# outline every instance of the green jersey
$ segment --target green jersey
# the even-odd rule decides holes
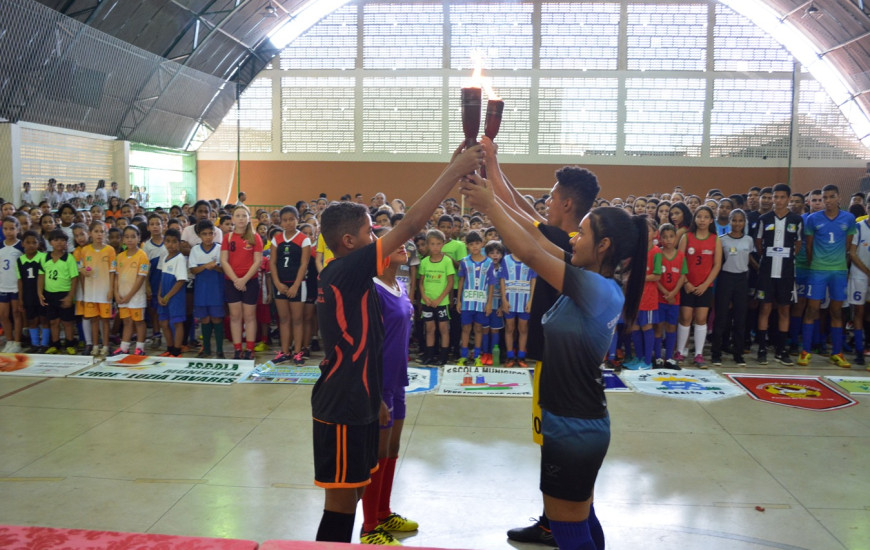
[[[79,275],[77,264],[72,254],[66,253],[58,260],[54,260],[49,253],[45,258],[42,265],[45,279],[44,284],[44,292],[69,292],[72,287],[71,280]]]
[[[450,258],[445,255],[437,262],[431,261],[431,257],[426,257],[421,261],[418,272],[420,277],[423,278],[423,289],[427,297],[433,299],[441,295],[447,287],[447,283],[449,275],[454,275],[454,281],[456,272]],[[450,297],[448,292],[438,305],[445,306],[449,305]]]
[[[455,239],[444,243],[442,249],[442,253],[453,260],[454,268],[455,269],[459,261],[468,255],[467,249],[465,243],[460,240]],[[458,278],[454,277],[454,289],[458,289]]]

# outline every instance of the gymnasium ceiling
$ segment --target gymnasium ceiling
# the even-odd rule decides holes
[[[0,116],[12,121],[25,120],[109,135],[140,142],[183,148],[200,121],[214,129],[235,101],[236,81],[243,90],[278,52],[267,37],[306,6],[321,0],[5,0],[4,5],[45,11],[38,3],[66,17],[52,23],[58,27],[69,22],[68,34],[78,35],[80,26],[65,19],[69,18],[90,28],[83,31],[100,37],[93,29],[150,54],[157,60],[152,73],[130,87],[127,94],[114,93],[115,108],[108,108],[92,97],[88,107],[64,113],[40,102],[46,84],[35,81],[32,73],[26,86],[14,81],[24,78],[17,66],[22,62],[32,67],[48,67],[60,48],[43,47],[28,53],[23,62],[21,52],[10,50],[15,21],[0,12]],[[805,36],[837,70],[866,119],[870,111],[870,7],[861,0],[755,0],[761,10],[763,4]],[[30,44],[64,40],[63,35],[34,32]],[[101,93],[112,95],[114,75],[102,75]],[[95,116],[88,111],[96,108],[108,112],[109,116]],[[141,76],[130,72],[120,76],[129,81]],[[80,95],[88,95],[87,85]]]

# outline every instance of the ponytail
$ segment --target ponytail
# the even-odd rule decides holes
[[[648,224],[646,216],[632,216],[631,222],[636,231],[633,247],[630,251],[630,261],[629,265],[630,273],[625,292],[624,316],[627,327],[634,323],[644,289],[645,283],[649,243],[648,236]]]

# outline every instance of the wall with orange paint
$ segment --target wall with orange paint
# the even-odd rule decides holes
[[[247,203],[253,205],[280,205],[303,199],[312,200],[322,192],[335,201],[343,194],[363,193],[367,200],[377,192],[384,192],[389,199],[398,197],[411,204],[444,169],[444,163],[335,162],[243,160],[240,165],[241,189],[247,193]],[[703,196],[709,188],[719,188],[726,194],[746,192],[750,186],[768,186],[788,180],[788,169],[784,167],[709,167],[589,165],[583,165],[596,173],[602,188],[601,196],[608,198],[657,192],[669,192],[678,184],[687,192]],[[816,168],[803,167],[792,170],[792,185],[795,190],[805,192],[828,183],[840,184],[842,195],[847,196],[856,190],[864,169],[856,167]],[[230,189],[230,203],[236,200],[236,162],[227,160],[198,160],[198,198],[225,198]],[[503,164],[502,168],[515,187],[537,189],[529,192],[535,196],[552,187],[555,171],[564,165],[532,164]]]

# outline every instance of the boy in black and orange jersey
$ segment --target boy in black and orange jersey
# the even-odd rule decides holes
[[[320,365],[321,375],[312,392],[313,435],[315,467],[315,484],[326,489],[324,512],[317,534],[317,541],[351,542],[356,507],[371,474],[377,468],[379,423],[389,423],[389,411],[381,400],[383,326],[372,278],[382,273],[391,252],[401,246],[422,228],[438,204],[461,178],[479,168],[483,155],[481,147],[475,146],[457,155],[435,182],[409,211],[403,222],[381,239],[374,239],[369,212],[364,206],[349,202],[334,203],[323,212],[321,220],[323,240],[336,257],[320,272],[317,302],[318,321],[323,338],[325,357]]]

